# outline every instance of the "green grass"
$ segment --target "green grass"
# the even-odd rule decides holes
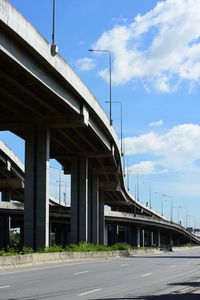
[[[65,247],[61,247],[61,246],[55,244],[50,247],[41,249],[39,249],[34,253],[45,253],[64,252],[88,252],[109,251],[114,251],[129,250],[131,249],[130,245],[126,244],[116,244],[109,246],[92,244],[92,243],[81,242],[78,244],[71,244]],[[31,248],[25,247],[24,246],[22,250],[19,250],[13,247],[8,246],[7,248],[0,250],[0,256],[11,256],[21,254],[31,254],[35,251]]]

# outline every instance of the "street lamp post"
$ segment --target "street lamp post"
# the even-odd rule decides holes
[[[129,192],[129,171],[130,173],[129,168],[128,156],[127,159],[127,188]]]
[[[158,192],[155,192],[155,194],[160,194],[161,196],[161,200],[160,198],[161,202],[161,214],[163,217],[164,212],[163,205],[163,197],[167,196],[166,195]]]
[[[147,181],[141,183],[145,184],[145,183],[149,184],[149,204],[151,210],[151,183],[149,182],[145,182]]]
[[[55,46],[55,0],[53,0],[53,21],[52,34],[52,38],[51,51],[51,55],[54,56],[58,53],[58,48],[56,44]]]
[[[112,119],[112,88],[111,81],[112,83],[111,74],[111,69],[112,71],[111,66],[112,68],[111,63],[111,51],[106,49],[88,49],[88,51],[93,52],[101,52],[108,53],[109,55],[109,73],[110,81],[109,79],[110,83],[109,87],[110,91],[110,126],[111,126],[113,122]]]
[[[119,101],[112,101],[112,103],[119,104],[120,104],[120,127],[121,127],[120,129],[121,133],[120,131],[121,141],[121,155],[123,158],[123,139],[122,141],[123,137],[123,130],[122,115],[122,103]],[[105,103],[109,103],[109,101],[105,101]]]
[[[174,201],[173,197],[171,197],[171,222],[173,222],[173,207]]]
[[[53,0],[53,21],[52,36],[52,45],[54,45],[55,41],[55,0]]]
[[[180,209],[183,207],[179,205],[178,208],[178,224],[181,225],[180,216]]]
[[[136,171],[132,171],[128,169],[128,166],[127,169],[127,175],[128,177],[130,173],[132,173],[136,174],[137,178],[136,178],[135,193],[136,200],[140,201],[139,200],[140,197],[139,192],[139,170]],[[128,162],[128,157],[127,159],[127,164]]]
[[[50,166],[51,169],[55,169],[59,171],[59,177],[57,181],[56,179],[56,183],[60,184],[59,185],[59,191],[58,189],[59,193],[58,197],[59,203],[60,205],[61,203],[61,189],[63,185],[61,185],[64,181],[61,180],[61,171],[63,170],[57,167]]]

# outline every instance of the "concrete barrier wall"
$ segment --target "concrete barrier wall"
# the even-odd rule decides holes
[[[68,252],[46,253],[37,253],[24,255],[8,256],[0,256],[0,270],[13,270],[20,267],[32,266],[43,265],[48,264],[73,262],[83,260],[92,260],[101,258],[103,259],[110,258],[114,258],[134,256],[151,255],[163,253],[163,252],[156,248],[141,248],[137,249],[133,249],[129,251],[102,251],[96,252]],[[192,249],[200,249],[197,245],[196,247],[177,247],[173,248],[173,252],[178,251]]]
[[[97,252],[68,252],[46,253],[37,253],[24,255],[8,256],[4,256],[0,257],[0,270],[7,270],[14,269],[20,267],[32,266],[48,264],[56,263],[69,262],[83,260],[91,260],[99,258],[110,258],[125,257],[129,256],[129,255],[128,251],[107,251],[109,252],[101,251]]]
[[[184,251],[185,250],[196,249],[200,250],[200,246],[186,246],[184,247],[174,247],[172,248],[173,252]]]
[[[129,255],[132,256],[150,255],[163,253],[164,252],[160,250],[157,248],[141,248],[137,249],[134,249],[129,251]]]

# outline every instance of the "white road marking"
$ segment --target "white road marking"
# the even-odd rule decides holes
[[[103,290],[101,289],[96,289],[94,290],[88,291],[80,294],[77,296],[82,296],[86,295],[97,292]]]
[[[171,265],[170,268],[175,268],[177,266],[175,265]]]
[[[2,289],[10,287],[9,285],[5,286],[0,286],[0,289]]]
[[[72,274],[75,275],[76,275],[88,273],[90,271],[80,271],[82,272],[76,272]]]
[[[128,266],[130,264],[121,264],[120,267]]]
[[[152,273],[147,273],[143,275],[141,276],[144,277],[152,275]]]

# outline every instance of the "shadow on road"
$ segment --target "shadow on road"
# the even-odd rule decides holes
[[[100,298],[98,299],[96,298],[92,300],[200,300],[200,295],[199,290],[200,286],[200,282],[190,281],[192,282],[184,282],[174,283],[170,283],[169,286],[177,286],[179,287],[177,291],[171,294],[154,295],[136,296],[121,297],[107,298]],[[188,287],[190,291],[187,291],[185,294],[183,288],[180,288],[180,286],[184,287]],[[193,291],[194,293],[191,292]],[[196,290],[196,294],[195,292]]]
[[[169,255],[159,256],[161,255],[156,256],[152,255],[150,256],[146,256],[140,255],[142,256],[129,256],[129,258],[146,258],[150,259],[155,258],[160,259],[164,258],[164,259],[168,258],[166,259],[200,259],[200,256],[173,256]]]
[[[169,294],[165,295],[151,296],[144,296],[134,297],[136,296],[131,297],[115,298],[106,298],[92,299],[95,300],[198,300],[200,299],[200,295],[198,294],[192,294],[188,293],[186,294]]]
[[[173,286],[186,286],[190,287],[199,288],[200,286],[200,282],[198,281],[199,282],[192,281],[194,282],[187,282],[175,283],[171,283],[168,285]],[[200,300],[200,296],[199,294],[199,298]]]

